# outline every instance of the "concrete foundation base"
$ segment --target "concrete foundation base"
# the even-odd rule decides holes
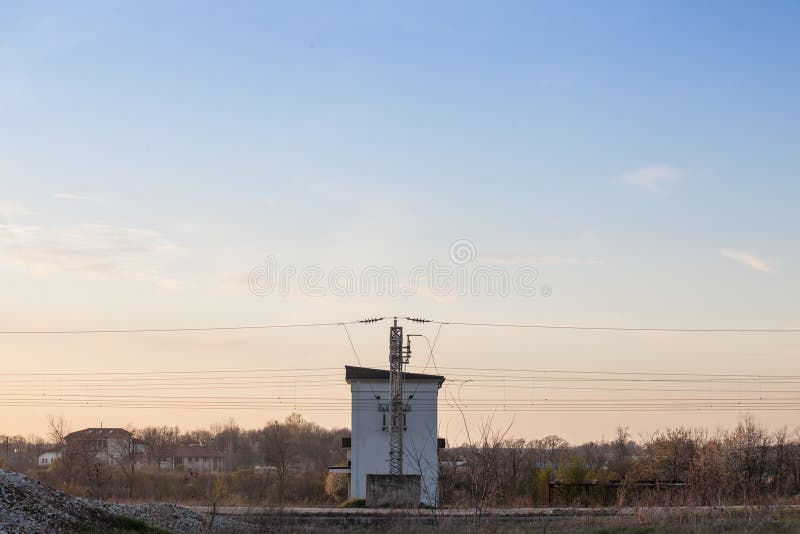
[[[366,479],[366,507],[414,508],[419,507],[421,494],[421,475],[401,475],[367,474]]]

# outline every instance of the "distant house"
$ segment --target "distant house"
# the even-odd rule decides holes
[[[269,465],[254,465],[253,472],[257,474],[268,474],[277,472],[277,467]]]
[[[53,449],[42,452],[38,457],[38,467],[49,467],[56,459],[61,458],[62,454],[60,450]]]
[[[131,433],[121,428],[87,428],[69,434],[65,437],[66,449],[72,452],[93,455],[96,460],[111,464],[130,455],[143,459],[146,451],[146,444],[140,440],[135,439]]]
[[[197,444],[180,445],[174,449],[169,449],[162,452],[158,458],[158,464],[161,469],[172,469],[181,468],[185,470],[208,472],[213,472],[222,470],[224,465],[224,454],[221,452],[211,447]]]

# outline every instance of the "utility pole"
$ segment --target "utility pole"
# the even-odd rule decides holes
[[[410,352],[410,345],[405,351],[403,345],[403,328],[398,326],[396,316],[393,324],[390,328],[390,390],[391,394],[390,409],[389,463],[389,475],[403,475],[403,422],[404,416],[403,393],[403,364],[407,363]]]

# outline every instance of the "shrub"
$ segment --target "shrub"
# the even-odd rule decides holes
[[[349,499],[339,504],[337,508],[362,508],[366,507],[366,499]]]

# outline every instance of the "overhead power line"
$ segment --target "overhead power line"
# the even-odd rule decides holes
[[[722,411],[742,412],[747,411],[762,411],[771,412],[788,411],[795,412],[800,411],[800,402],[760,402],[746,401],[740,402],[712,401],[705,402],[646,404],[634,403],[555,403],[551,404],[539,403],[520,404],[504,403],[483,404],[466,402],[458,408],[453,403],[437,408],[418,408],[415,412],[490,412],[495,413],[506,412],[510,413],[531,412],[685,412]],[[119,408],[138,409],[142,408],[195,410],[202,409],[225,410],[249,410],[280,409],[293,411],[299,408],[311,411],[321,411],[340,412],[347,407],[349,403],[336,404],[332,403],[304,403],[288,398],[280,401],[252,403],[210,402],[183,402],[148,400],[137,401],[105,400],[70,400],[60,401],[56,399],[19,400],[0,400],[0,406],[19,407],[96,408]]]
[[[228,369],[188,370],[109,371],[72,371],[68,372],[54,371],[5,371],[0,374],[0,378],[27,377],[40,377],[36,381],[64,377],[80,377],[107,376],[109,380],[117,380],[112,377],[140,376],[145,377],[163,375],[191,375],[184,378],[171,377],[175,380],[191,380],[211,378],[228,379],[254,378],[253,376],[237,376],[246,375],[269,374],[258,378],[304,378],[321,376],[334,378],[326,371],[342,371],[344,366],[286,368],[250,368]],[[648,377],[678,377],[707,378],[711,381],[735,378],[769,381],[771,379],[800,379],[800,375],[787,374],[721,373],[683,373],[640,371],[601,371],[579,370],[476,367],[460,367],[436,366],[437,372],[446,371],[447,377],[495,378],[547,380],[550,376],[535,376],[556,374],[588,376],[590,380],[594,374],[601,378],[605,375],[613,376]],[[430,364],[431,359],[430,354],[425,364]],[[434,336],[433,349],[438,339]],[[552,377],[555,381],[563,377]],[[212,376],[217,374],[226,375],[218,377]],[[124,377],[118,380],[129,380]],[[321,375],[316,372],[326,372]],[[426,365],[421,372],[425,372]],[[466,373],[457,371],[470,371]]]
[[[800,379],[800,375],[784,374],[779,375],[747,373],[703,373],[687,372],[683,373],[640,371],[602,371],[584,370],[469,367],[436,366],[437,371],[455,371],[444,373],[449,377],[471,377],[548,380],[548,376],[540,377],[535,375],[539,374],[548,375],[552,374],[575,375],[600,375],[642,377],[692,377],[707,378],[711,381],[727,378],[753,379],[767,381],[771,379]],[[25,377],[58,377],[121,376],[186,375],[235,375],[269,373],[280,373],[276,375],[257,378],[303,378],[320,376],[331,377],[330,373],[319,374],[315,372],[343,370],[343,365],[338,366],[283,368],[250,368],[228,369],[188,370],[109,371],[72,371],[68,372],[54,371],[5,371],[0,374],[0,378]],[[188,380],[214,378],[213,376],[190,376],[186,378],[172,378],[178,380]],[[253,378],[237,376],[223,376],[215,378],[228,379]],[[422,371],[424,373],[431,360],[430,354]],[[435,350],[438,338],[434,337],[432,345]],[[462,374],[456,371],[468,371]],[[555,381],[561,377],[554,377]]]
[[[427,323],[456,326],[559,330],[626,332],[708,333],[761,333],[765,334],[800,333],[800,328],[683,328],[661,327],[631,327],[576,325],[506,323],[453,321],[442,321],[403,316],[403,319],[417,323]],[[156,328],[103,329],[23,330],[0,330],[0,335],[60,335],[170,333],[215,332],[297,328],[328,327],[357,324],[371,324],[384,320],[385,316],[365,319],[333,322],[282,324],[246,325],[195,327]]]
[[[433,323],[457,326],[535,329],[594,331],[629,332],[661,332],[684,333],[800,333],[800,328],[682,328],[660,327],[626,327],[571,325],[537,324],[499,323],[444,321],[428,321]]]
[[[272,401],[291,402],[296,401],[323,402],[333,404],[359,404],[373,405],[371,398],[353,400],[345,397],[312,397],[288,395],[280,396],[197,395],[108,394],[58,393],[35,395],[28,393],[5,393],[0,393],[0,400],[60,400],[64,398],[76,398],[82,400],[118,399],[123,400],[177,400],[190,402],[199,401],[259,402]],[[800,395],[787,397],[757,397],[753,396],[745,397],[724,396],[706,397],[629,397],[625,398],[589,397],[546,398],[533,400],[529,398],[462,398],[461,402],[469,405],[512,406],[546,405],[556,403],[578,403],[605,404],[612,403],[629,404],[652,403],[677,403],[694,402],[704,404],[711,402],[750,403],[768,403],[789,401],[800,404]],[[436,395],[419,393],[413,397],[418,400],[436,400]]]
[[[549,374],[553,373],[562,374],[599,375],[619,375],[642,376],[679,376],[721,378],[753,378],[760,379],[779,378],[783,379],[790,378],[800,378],[800,375],[790,375],[784,374],[778,375],[756,374],[714,373],[689,373],[645,372],[623,371],[603,371],[569,370],[535,369],[513,368],[464,367],[440,367],[443,369],[452,370],[501,372],[534,374],[536,373]],[[476,375],[470,372],[469,376],[490,376],[503,377],[503,375]]]
[[[342,324],[343,327],[346,334],[347,339],[354,355],[359,365],[359,366],[363,366],[360,357],[356,348],[353,342],[346,324]],[[367,321],[369,320],[364,320]]]
[[[309,371],[317,371],[338,370],[343,367],[288,368],[258,369],[245,369],[203,370],[176,370],[154,371],[97,371],[75,372],[3,372],[1,376],[84,376],[107,375],[147,375],[170,374],[212,374],[219,373],[232,374],[239,373],[286,372]]]
[[[361,323],[366,321],[345,321],[343,322],[314,323],[280,324],[249,325],[199,327],[161,328],[117,329],[59,330],[8,330],[0,331],[0,335],[46,335],[50,334],[57,335],[88,334],[127,334],[150,333],[171,333],[194,332],[233,331],[255,330],[324,327],[329,327]]]

